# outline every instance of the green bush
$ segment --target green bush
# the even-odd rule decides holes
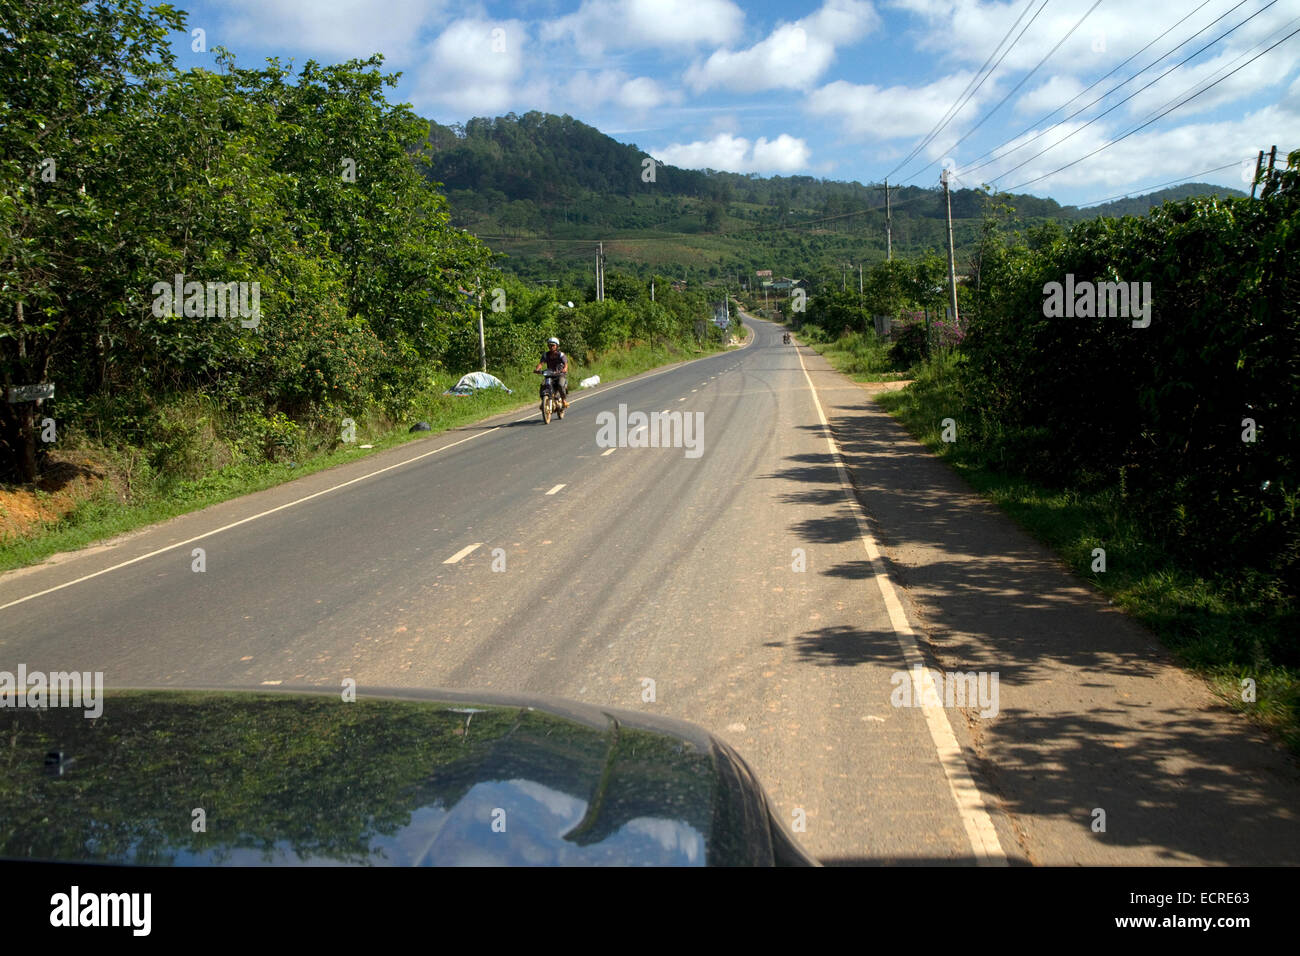
[[[890,359],[895,366],[901,369],[909,368],[923,361],[928,354],[927,330],[924,322],[913,322],[903,325],[896,325],[893,329],[893,342],[889,353]]]
[[[1300,591],[1300,420],[1294,412],[1300,388],[1300,170],[1300,152],[1262,200],[1193,199],[1164,205],[1143,218],[1103,219],[1079,223],[1067,235],[1047,236],[1036,247],[1003,245],[986,251],[980,293],[963,349],[970,359],[961,373],[975,440],[985,442],[1028,475],[1060,485],[1123,486],[1125,500],[1162,545],[1205,569],[1252,569],[1280,577],[1292,596]],[[1077,281],[1149,282],[1153,301],[1149,328],[1134,328],[1128,318],[1055,318],[1044,315],[1044,285],[1065,280],[1068,273]],[[1255,421],[1256,441],[1242,441],[1246,418]]]

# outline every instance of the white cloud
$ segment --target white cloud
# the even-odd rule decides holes
[[[1014,43],[996,72],[998,76],[1030,69],[1088,13],[1050,61],[1059,72],[1091,74],[1099,67],[1113,65],[1142,47],[1165,26],[1188,15],[1186,0],[1149,0],[1143,5],[1140,26],[1131,8],[1101,6],[1088,14],[1094,0],[1055,0],[1039,14],[1036,2],[1025,17],[1016,22],[1026,8],[1025,0],[891,0],[890,6],[912,13],[924,23],[916,28],[914,40],[919,49],[933,51],[957,63],[978,68],[1002,42],[1009,29]],[[1161,24],[1153,31],[1150,24]]]
[[[1051,79],[1019,97],[1015,104],[1015,112],[1023,115],[1030,114],[1037,116],[1046,112],[1050,113],[1068,102],[1085,88],[1083,83],[1071,77],[1065,76],[1055,76]],[[1059,119],[1085,104],[1092,98],[1100,93],[1100,89],[1091,91],[1088,98],[1082,98],[1053,119]]]
[[[425,0],[385,0],[382,16],[377,15],[372,0],[317,0],[311,4],[297,0],[226,0],[223,9],[224,21],[221,30],[192,16],[190,26],[206,28],[209,46],[219,43],[234,46],[233,41],[265,46],[286,45],[293,49],[336,58],[365,57],[377,52],[383,53],[388,62],[407,57],[415,51],[422,30],[441,21],[442,3]]]
[[[593,72],[583,70],[573,75],[558,91],[569,105],[568,109],[590,110],[605,103],[610,103],[638,113],[653,109],[665,103],[680,101],[679,92],[666,90],[656,81],[647,77],[630,78],[626,73],[616,70],[605,70]]]
[[[1214,57],[1174,69],[1148,89],[1137,94],[1125,107],[1132,116],[1144,116],[1180,102],[1202,89],[1208,90],[1177,109],[1176,116],[1184,116],[1213,109],[1257,94],[1288,76],[1300,63],[1300,53],[1288,43],[1257,59],[1251,59],[1295,28],[1293,23],[1279,28],[1267,23],[1252,32],[1247,29],[1265,19],[1261,17],[1233,35],[1233,42]],[[1196,41],[1123,90],[1126,96],[1154,79],[1203,44]],[[1210,90],[1210,84],[1222,79]],[[1208,54],[1221,48],[1215,46]]]
[[[836,48],[855,44],[879,25],[879,18],[870,4],[859,0],[829,0],[815,13],[792,23],[780,24],[766,39],[747,49],[739,51],[717,50],[707,60],[690,66],[684,78],[697,93],[716,86],[746,92],[778,88],[805,89],[824,73],[834,59]]]
[[[740,33],[743,21],[743,11],[729,0],[584,0],[578,11],[542,25],[541,37],[545,41],[560,41],[569,36],[583,55],[598,55],[607,49],[659,49],[688,52],[701,45],[714,45],[729,42]]]
[[[1240,189],[1239,164],[1255,157],[1258,144],[1274,140],[1278,129],[1296,128],[1300,117],[1295,109],[1270,104],[1248,115],[1221,122],[1189,123],[1163,131],[1152,128],[1132,136],[1061,172],[1052,172],[1098,148],[1125,131],[1125,127],[1101,128],[1102,124],[1094,124],[1066,142],[1060,149],[1051,150],[1011,173],[1000,176],[997,185],[1001,189],[1015,187],[1048,173],[1048,177],[1025,187],[1025,191],[1040,195],[1083,187],[1097,187],[1104,194],[1109,191],[1196,176]],[[975,175],[984,181],[1028,157],[1013,155]],[[1048,142],[1056,142],[1077,123],[1034,143],[1026,154],[1031,155]],[[1201,176],[1204,170],[1229,163],[1233,167],[1214,175]]]
[[[1106,91],[1169,51],[1169,56],[1115,95],[1125,96],[1265,6],[1266,0],[1251,0],[1231,13],[1232,3],[1211,4],[1196,12],[1192,0],[1144,0],[1139,13],[1132,4],[1103,3],[1090,13],[1094,0],[1053,0],[1012,47],[994,73],[993,82],[1012,80],[1037,65],[1076,24],[1080,24],[1043,66],[1060,80],[1072,75],[1090,82],[1141,51],[1137,59],[1100,85],[1088,98]],[[889,6],[914,15],[910,39],[920,51],[931,51],[953,63],[976,69],[992,54],[1025,8],[1025,0],[885,0]],[[1127,108],[1143,114],[1238,56],[1291,19],[1295,11],[1278,4],[1242,26],[1206,53],[1215,63],[1180,67]],[[1209,108],[1242,99],[1260,90],[1270,65],[1273,77],[1286,77],[1300,60],[1285,47],[1280,48],[1188,105],[1187,110]],[[1036,3],[1010,36],[1014,39],[1038,9]],[[1171,25],[1174,29],[1148,49],[1143,49]]]
[[[655,80],[645,77],[638,77],[621,84],[617,99],[620,105],[633,110],[649,110],[677,97],[670,95]]]
[[[528,40],[524,24],[517,20],[499,21],[464,19],[452,23],[429,45],[426,61],[420,70],[416,103],[438,103],[468,114],[490,115],[502,111],[517,99],[515,84],[523,73],[523,50]]]
[[[929,132],[948,111],[970,81],[970,73],[956,73],[922,87],[895,86],[886,88],[835,81],[816,90],[807,98],[807,110],[814,114],[840,117],[845,133],[875,141],[884,141],[897,138],[920,138]],[[963,122],[973,118],[989,91],[987,87],[965,104],[943,133],[931,146],[938,150],[941,143],[951,142],[954,133]]]
[[[674,166],[691,169],[707,168],[744,173],[753,172],[790,173],[807,167],[810,157],[810,152],[804,140],[783,133],[771,141],[762,136],[755,141],[727,133],[719,133],[711,139],[686,143],[675,143],[665,147],[649,150],[654,157]]]

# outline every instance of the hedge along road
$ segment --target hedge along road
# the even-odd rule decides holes
[[[0,577],[0,669],[104,671],[107,686],[358,684],[537,693],[684,718],[716,732],[745,755],[802,844],[826,862],[1121,863],[1296,861],[1293,779],[1242,777],[1197,747],[1226,726],[1243,764],[1272,771],[1276,749],[1184,698],[1175,713],[1153,695],[1199,689],[1146,644],[1110,645],[1143,639],[1085,600],[1058,607],[1051,592],[1079,587],[1059,570],[1026,595],[1007,597],[1027,568],[1014,527],[973,503],[939,495],[941,466],[815,354],[781,344],[781,329],[749,317],[754,344],[579,394],[562,422],[513,413],[176,519],[115,543]],[[897,706],[923,703],[929,673],[913,664],[1001,676],[998,708]],[[1181,775],[1194,769],[1213,786],[1232,780],[1231,803],[1249,809],[1245,839],[1228,839],[1222,825],[1227,793],[1189,794]],[[1087,661],[1016,645],[1080,630],[1102,645]],[[681,413],[677,447],[648,447],[636,413]],[[1136,753],[1104,745],[1108,732],[1137,747],[1159,736],[1160,756],[1126,789]],[[1005,535],[1010,562],[978,561],[969,535]],[[961,618],[936,614],[930,599],[963,573],[977,576],[968,592],[944,595]],[[1090,828],[1099,800],[1110,816],[1106,834]]]

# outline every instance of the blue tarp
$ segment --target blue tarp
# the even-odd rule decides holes
[[[485,372],[474,372],[463,376],[457,384],[443,393],[445,395],[468,395],[480,389],[497,388],[504,390],[508,393],[513,394],[512,390],[508,389],[499,379]]]

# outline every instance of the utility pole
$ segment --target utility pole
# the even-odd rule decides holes
[[[481,278],[478,278],[476,287],[477,293],[478,315],[479,344],[481,371],[487,372],[485,345],[484,323],[483,316]],[[475,233],[474,238],[477,238]]]
[[[884,186],[886,193],[886,211],[887,259],[892,262],[892,215],[890,197],[890,190],[887,177],[884,182]]]
[[[597,301],[604,301],[604,281],[603,258],[603,241],[598,244],[597,261]]]
[[[1264,152],[1261,148],[1258,153],[1256,168],[1254,177],[1252,181],[1251,197],[1252,201],[1255,197],[1256,188],[1263,168],[1263,162]]]
[[[485,374],[487,371],[485,345],[484,325],[482,301],[482,291],[480,286],[478,297],[478,316],[479,338],[481,369]]]
[[[949,185],[950,171],[948,167],[944,167],[941,173],[941,180],[944,190],[947,213],[949,285],[949,293],[951,313],[951,321],[956,325],[958,318],[954,252]]]
[[[863,296],[863,281],[862,264],[859,263],[859,302],[860,306]]]

